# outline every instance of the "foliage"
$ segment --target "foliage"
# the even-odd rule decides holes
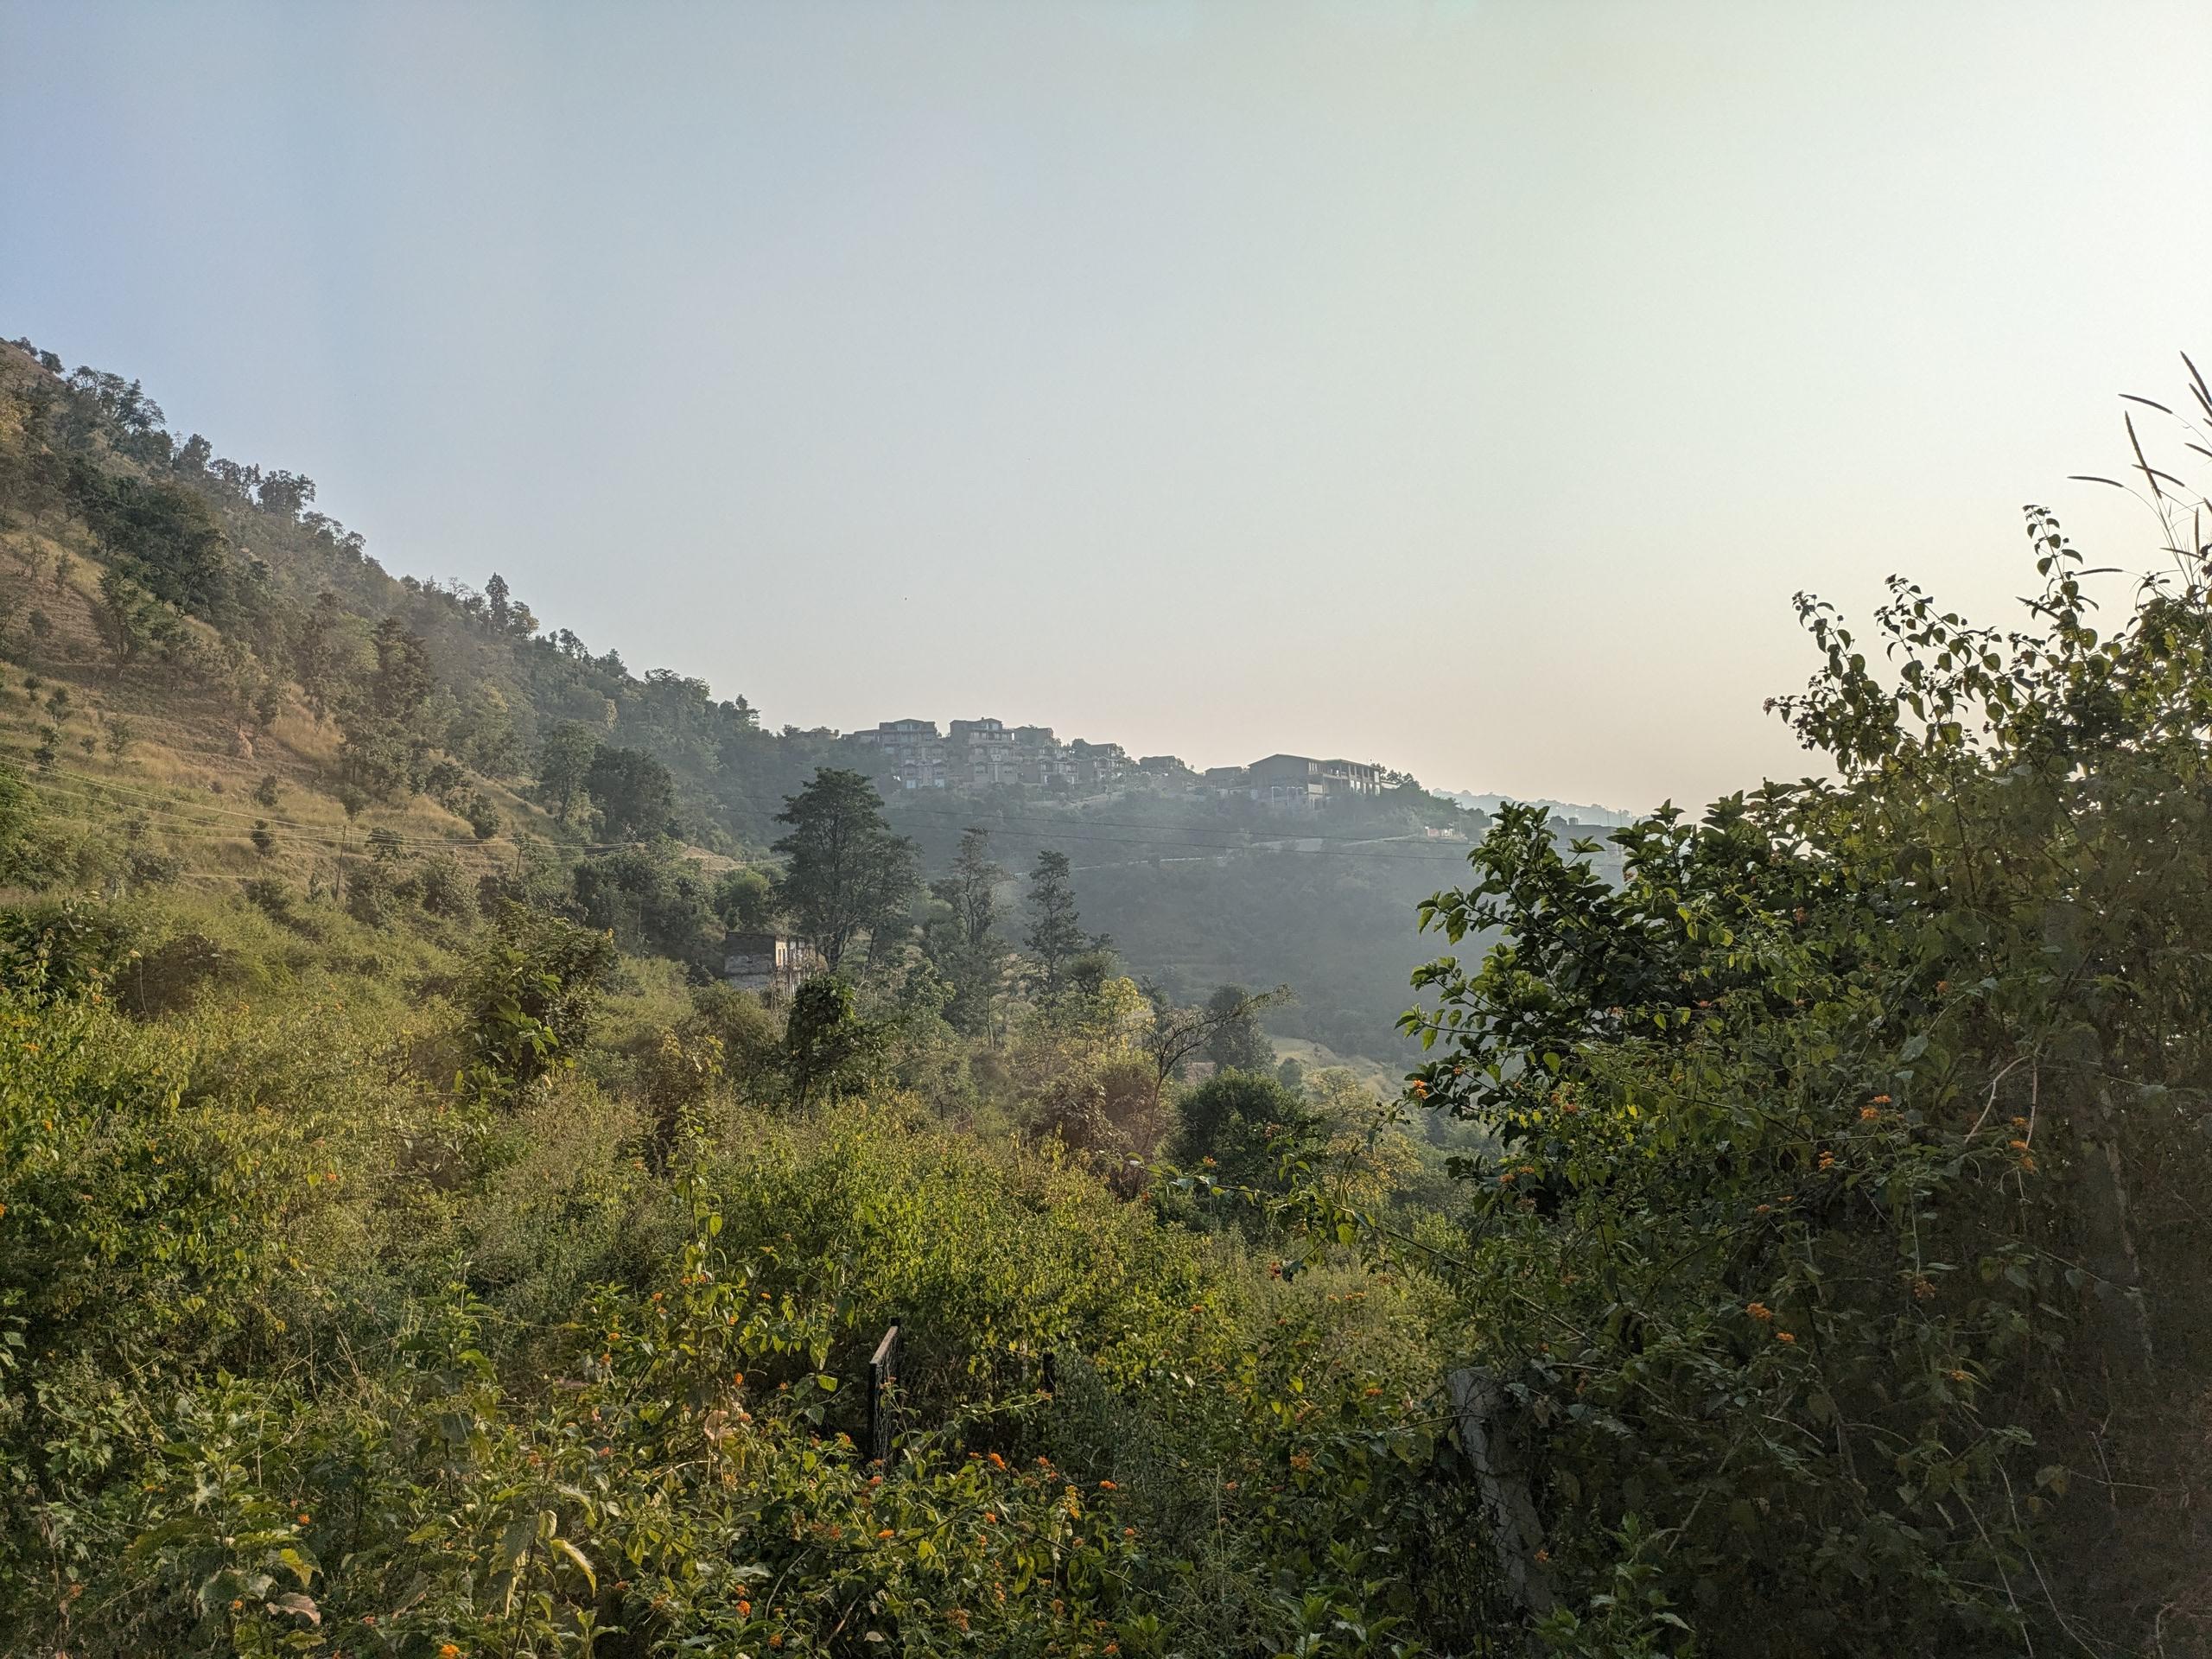
[[[1274,1050],[1261,1028],[1257,1016],[1260,1007],[1244,986],[1225,985],[1217,988],[1209,998],[1205,1008],[1214,1022],[1205,1044],[1205,1056],[1217,1069],[1256,1071],[1269,1069],[1276,1063]]]
[[[1510,1380],[1542,1433],[1554,1561],[1586,1600],[1631,1566],[1665,1617],[1642,1637],[1671,1649],[1689,1626],[1725,1652],[2016,1651],[2023,1642],[2086,1637],[2159,1570],[2142,1534],[2121,1544],[2094,1488],[2152,1467],[2177,1429],[2160,1402],[2202,1392],[2202,1314],[2183,1290],[2190,1199],[2206,1177],[2204,988],[2190,941],[2212,924],[2212,842],[2200,836],[2212,698],[2212,549],[2144,583],[2109,636],[2094,629],[2077,558],[2047,512],[2028,515],[2043,588],[2025,632],[1975,629],[1902,582],[1878,617],[1895,677],[1885,685],[1831,611],[1800,604],[1826,667],[1783,711],[1838,775],[1724,800],[1694,826],[1669,810],[1614,833],[1628,879],[1617,887],[1556,847],[1531,810],[1509,808],[1472,858],[1477,879],[1423,906],[1450,939],[1501,931],[1475,968],[1445,957],[1420,976],[1436,1001],[1407,1020],[1435,1054],[1412,1077],[1414,1096],[1491,1126],[1497,1150],[1468,1166],[1484,1223],[1457,1267],[1483,1364]],[[1594,1650],[1572,1610],[1559,1626],[1575,1651]]]
[[[710,903],[715,914],[729,931],[744,932],[766,931],[775,921],[774,885],[769,877],[760,870],[747,868],[727,871],[715,880]]]
[[[858,772],[824,767],[787,802],[776,820],[789,828],[774,847],[787,862],[777,889],[777,903],[793,918],[834,973],[857,940],[890,935],[898,926],[918,884],[912,843],[891,833],[874,786]]]
[[[666,766],[650,753],[603,745],[594,753],[584,772],[583,786],[600,813],[602,830],[607,839],[618,842],[647,840],[671,836],[677,833],[675,780]]]
[[[988,831],[976,828],[964,833],[950,874],[931,886],[931,893],[946,912],[931,919],[924,936],[925,954],[950,990],[943,1017],[957,1031],[971,1036],[991,1030],[995,1000],[1003,988],[1008,952],[997,933],[996,887],[1007,878],[1005,870],[990,859]]]
[[[1071,884],[1070,859],[1065,853],[1049,848],[1039,851],[1024,902],[1031,915],[1031,924],[1022,940],[1038,963],[1042,989],[1047,995],[1061,988],[1069,965],[1091,944],[1081,930],[1079,911]]]
[[[550,1075],[574,1064],[575,1052],[588,1038],[595,1006],[603,994],[617,954],[612,936],[554,917],[510,906],[495,918],[496,928],[471,960],[460,989],[468,1062],[456,1084],[480,1099],[512,1108]]]
[[[610,932],[626,949],[656,953],[702,966],[716,959],[719,938],[708,884],[695,865],[675,858],[666,846],[634,843],[581,860],[571,878],[580,918],[591,926]]]
[[[851,985],[833,976],[823,976],[804,982],[795,995],[786,1023],[783,1065],[793,1103],[803,1106],[813,1100],[839,1098],[866,1088],[881,1061],[884,1040],[881,1030],[859,1014]]]

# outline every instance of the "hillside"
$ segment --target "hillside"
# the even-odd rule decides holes
[[[1834,611],[1806,600],[1815,675],[1779,711],[1829,772],[1565,843],[1541,807],[1504,805],[1471,849],[1402,798],[1297,818],[1135,785],[1096,801],[880,799],[867,777],[829,765],[795,784],[775,882],[732,824],[777,768],[842,752],[538,638],[512,598],[391,583],[287,480],[176,451],[131,386],[27,370],[6,404],[0,834],[0,1624],[10,1650],[80,1659],[306,1653],[437,1659],[1011,1654],[1023,1659],[1670,1659],[2075,1651],[2125,1659],[2206,1650],[2212,1334],[2202,1286],[2212,1067],[2212,545],[2138,584],[2093,627],[2085,559],[2033,508],[2031,627],[1980,629],[1900,578],[1863,649]],[[1344,934],[1377,977],[1419,957],[1414,1065],[1341,1066],[1307,1039],[1270,1051],[1256,1001],[1214,979],[1297,960],[1302,929]],[[726,927],[797,915],[833,969],[736,990],[714,971]],[[1094,938],[1100,916],[1126,918],[1191,988],[1142,988]],[[1435,880],[1429,935],[1361,931]],[[1306,1018],[1357,1035],[1358,1006],[1307,998]],[[2200,493],[2160,526],[2174,545],[2207,509]]]
[[[15,670],[0,718],[0,744],[24,761],[57,729],[59,753],[32,770],[58,819],[84,823],[86,868],[118,868],[145,843],[197,883],[277,878],[311,893],[339,883],[340,858],[379,832],[472,886],[493,869],[576,861],[594,844],[665,830],[683,847],[674,874],[622,876],[632,935],[628,942],[704,965],[716,952],[702,894],[731,863],[763,864],[784,800],[823,765],[872,767],[868,753],[830,731],[763,730],[750,704],[671,669],[639,672],[536,614],[496,574],[482,588],[391,577],[358,534],[315,511],[313,480],[219,457],[204,437],[174,434],[135,381],[61,365],[21,344],[0,346],[0,556],[10,575],[0,610],[0,661]],[[1351,1053],[1402,1062],[1392,1029],[1422,951],[1406,929],[1414,905],[1450,878],[1460,857],[1438,833],[1462,839],[1484,822],[1411,785],[1301,820],[1133,772],[1089,798],[1008,786],[972,798],[889,791],[895,823],[920,846],[927,874],[944,869],[968,824],[990,827],[996,855],[1018,878],[1047,847],[1069,855],[1086,925],[1109,937],[1134,972],[1187,1001],[1224,983],[1290,984],[1299,1000],[1269,1014],[1274,1028]],[[593,807],[554,814],[544,785],[548,734],[579,731],[601,749],[646,755],[666,767],[674,791],[663,823],[623,827]],[[259,822],[275,845],[257,853],[250,839]]]

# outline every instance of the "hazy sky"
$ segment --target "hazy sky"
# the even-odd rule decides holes
[[[306,471],[390,569],[480,582],[496,568],[549,623],[752,698],[775,725],[995,715],[1216,765],[1281,748],[1376,758],[1436,784],[1634,804],[1709,795],[1806,764],[1759,704],[1808,671],[1789,596],[1809,586],[1863,609],[1896,569],[1991,613],[2024,582],[2018,505],[2047,501],[2106,556],[2145,558],[2150,526],[2128,501],[2063,479],[2121,465],[2118,391],[2173,398],[2180,348],[2212,359],[2212,5],[1390,4],[110,5],[0,0],[0,332],[132,376],[225,454]]]

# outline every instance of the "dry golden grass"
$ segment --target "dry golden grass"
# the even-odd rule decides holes
[[[20,525],[0,534],[0,583],[14,588],[18,607],[0,643],[0,753],[22,770],[54,821],[104,836],[119,834],[136,820],[147,843],[182,862],[188,879],[232,881],[270,874],[302,883],[329,879],[340,852],[361,849],[372,830],[391,830],[414,854],[450,850],[473,876],[513,853],[518,834],[550,837],[555,831],[549,817],[509,787],[484,784],[507,827],[488,842],[480,842],[466,820],[426,796],[367,808],[350,820],[334,792],[341,734],[334,720],[317,719],[296,694],[266,729],[241,725],[226,700],[186,670],[147,664],[117,677],[97,624],[99,567],[65,537]],[[67,692],[60,760],[48,770],[37,767],[33,754],[53,720],[46,704],[57,688]],[[266,821],[278,841],[265,858],[249,840],[256,822]],[[107,745],[119,721],[131,737],[119,757]],[[271,777],[278,787],[274,807],[257,800],[257,790]],[[33,610],[49,624],[41,636],[29,624]]]

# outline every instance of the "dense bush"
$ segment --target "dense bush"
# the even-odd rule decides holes
[[[2094,629],[2075,554],[2041,512],[2029,519],[2044,588],[2030,632],[1976,630],[1901,582],[1878,618],[1894,679],[1878,683],[1849,632],[1815,602],[1802,606],[1826,669],[1784,711],[1836,775],[1722,802],[1698,825],[1667,813],[1614,833],[1627,878],[1612,885],[1513,809],[1473,855],[1476,880],[1423,907],[1451,939],[1500,930],[1477,965],[1446,957],[1422,973],[1435,1006],[1407,1021],[1432,1047],[1414,1095],[1491,1126],[1500,1144],[1471,1169],[1484,1220],[1453,1274],[1468,1304],[1472,1355],[1510,1388],[1542,1445],[1551,1567],[1566,1602],[1546,1629],[1573,1651],[1675,1650],[1690,1628],[1727,1653],[2004,1652],[2072,1641],[2106,1652],[2115,1632],[2174,1624],[2193,1535],[2170,1531],[2195,1486],[2208,1358],[2196,1265],[2212,1147],[2201,1128],[2212,1076],[2201,940],[2211,925],[2212,549],[2173,577],[2145,580],[2109,636]]]

